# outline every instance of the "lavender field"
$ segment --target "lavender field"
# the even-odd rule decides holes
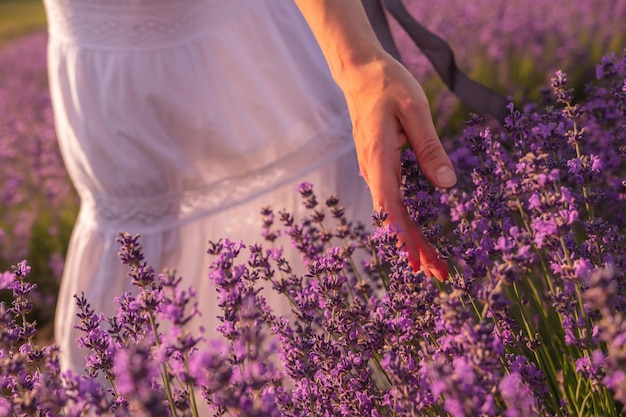
[[[407,8],[419,21],[448,42],[454,51],[459,68],[472,77],[519,101],[540,99],[541,90],[549,81],[551,74],[560,69],[568,73],[572,83],[581,87],[594,77],[594,63],[610,52],[619,53],[625,46],[625,36],[622,23],[626,12],[626,2],[622,0],[547,1],[543,0],[498,2],[493,0],[446,0],[442,2],[405,1]],[[459,103],[433,74],[432,68],[403,32],[396,28],[399,47],[406,65],[416,74],[430,96],[436,119],[442,132],[458,132],[459,123],[466,118],[468,108],[464,107],[459,112]]]
[[[220,241],[207,245],[213,258],[208,274],[218,291],[224,315],[220,329],[224,337],[207,350],[197,329],[186,329],[197,298],[172,275],[152,270],[142,257],[141,237],[119,234],[120,255],[138,292],[121,296],[116,317],[103,317],[79,296],[81,344],[90,350],[84,375],[62,372],[55,347],[36,338],[52,316],[65,253],[79,201],[66,174],[56,140],[46,76],[46,33],[35,32],[0,46],[0,350],[0,416],[201,416],[204,409],[217,416],[626,416],[626,31],[626,0],[546,1],[447,0],[439,2],[406,1],[413,15],[452,45],[460,69],[512,99],[503,127],[487,123],[446,91],[427,62],[394,25],[403,59],[427,90],[438,126],[460,178],[451,191],[434,190],[425,180],[410,150],[403,155],[403,190],[407,209],[450,264],[450,278],[442,284],[412,270],[397,243],[394,229],[382,225],[386,213],[374,213],[372,234],[345,218],[340,201],[315,194],[315,184],[302,184],[297,191],[312,214],[303,220],[267,207],[259,217],[261,243]],[[279,234],[288,238],[307,262],[307,275],[297,275],[272,242]],[[258,292],[259,285],[271,288],[290,300],[295,315],[289,319],[274,314]]]
[[[40,32],[11,42],[0,49],[0,185],[0,269],[6,270],[19,259],[28,258],[36,269],[35,277],[40,286],[42,299],[38,306],[42,317],[49,317],[54,310],[54,301],[63,266],[64,256],[73,222],[77,212],[78,201],[64,167],[56,140],[53,117],[47,83],[46,60],[46,33]]]

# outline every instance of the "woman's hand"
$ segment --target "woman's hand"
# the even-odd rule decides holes
[[[412,266],[416,269],[420,268],[428,274],[444,281],[448,274],[447,264],[438,258],[435,248],[426,240],[419,227],[413,223],[402,203],[400,161],[401,151],[407,141],[415,152],[422,171],[434,185],[445,188],[454,185],[456,178],[451,164],[441,144],[433,124],[428,102],[422,89],[415,79],[403,66],[387,55],[354,69],[351,75],[343,80],[342,85],[352,120],[354,136],[360,168],[372,194],[374,208],[389,213],[387,222],[399,228],[399,238],[404,245]]]
[[[399,228],[399,237],[407,253],[412,266],[443,281],[448,275],[447,264],[438,258],[435,248],[426,240],[422,232],[411,220],[403,203],[400,189],[401,177],[400,149],[408,142],[415,152],[422,171],[433,184],[439,187],[450,187],[457,181],[452,166],[441,144],[433,124],[428,102],[420,85],[404,67],[384,51],[370,25],[360,0],[295,0],[313,32],[329,65],[333,77],[344,93],[352,121],[359,165],[372,194],[374,208],[389,213],[387,223]]]

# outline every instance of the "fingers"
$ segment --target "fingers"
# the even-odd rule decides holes
[[[369,147],[359,152],[359,160],[363,162],[363,173],[371,192],[374,208],[389,213],[392,222],[400,221],[400,213],[407,213],[402,201],[400,190],[401,171],[400,156],[401,145],[405,139],[391,141],[381,132],[397,132],[398,128],[393,120],[383,119],[373,126],[380,126],[381,130],[372,134],[372,140]]]
[[[435,248],[425,237],[419,227],[411,223],[408,232],[412,241],[416,243],[420,259],[419,267],[429,276],[433,276],[442,282],[446,280],[448,276],[448,267],[447,262],[439,258],[438,254]]]
[[[397,225],[398,229],[398,238],[405,251],[407,252],[408,260],[414,271],[421,270],[429,277],[435,276],[440,281],[446,281],[448,274],[448,269],[447,262],[440,259],[434,246],[426,239],[419,226],[414,224],[403,205],[403,210],[389,215],[388,220],[390,224]]]
[[[444,281],[448,275],[447,263],[438,258],[436,249],[427,240],[418,226],[413,223],[402,201],[402,195],[400,189],[401,176],[400,167],[400,148],[394,145],[390,147],[384,147],[373,146],[368,153],[370,153],[364,176],[369,185],[375,209],[382,210],[388,214],[387,224],[398,228],[398,236],[399,242],[403,247],[407,254],[409,262],[414,270],[422,269],[428,276],[435,276],[439,281]],[[392,143],[396,144],[405,143],[406,139],[403,133],[395,133],[399,136]],[[394,127],[387,127],[386,132],[398,132],[398,125],[394,123]],[[378,144],[383,142],[374,138],[373,143]],[[384,127],[385,123],[381,121],[380,125]]]
[[[400,115],[400,121],[416,155],[420,168],[431,183],[440,188],[448,188],[452,186],[456,183],[456,176],[453,166],[448,157],[437,135],[432,119],[429,107],[427,102],[423,103],[416,103]]]

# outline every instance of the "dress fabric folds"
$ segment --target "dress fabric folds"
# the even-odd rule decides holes
[[[227,238],[249,244],[262,241],[259,210],[266,205],[298,214],[305,211],[294,188],[303,181],[311,182],[319,196],[338,195],[347,209],[348,218],[368,223],[372,201],[358,170],[346,104],[307,25],[294,4],[285,0],[45,0],[49,24],[48,69],[57,132],[65,164],[82,202],[70,244],[57,307],[55,336],[60,346],[63,367],[80,371],[84,366],[84,354],[74,341],[79,334],[73,327],[77,320],[73,295],[83,293],[97,313],[115,314],[114,296],[134,290],[118,257],[117,232],[139,233],[148,263],[158,272],[168,267],[184,278],[183,287],[194,286],[202,315],[193,326],[202,325],[210,338],[218,322],[217,294],[208,280],[208,241]],[[288,311],[286,302],[278,298],[270,300],[274,307]],[[300,263],[294,249],[286,246],[289,260]]]

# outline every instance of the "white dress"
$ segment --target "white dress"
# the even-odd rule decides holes
[[[298,213],[304,210],[294,187],[304,180],[313,183],[319,195],[339,194],[350,219],[368,222],[372,201],[358,170],[344,97],[332,80],[327,65],[307,25],[291,0],[45,0],[49,26],[49,76],[57,132],[65,162],[82,202],[70,244],[57,307],[55,332],[65,367],[82,370],[84,353],[76,347],[76,310],[73,295],[83,292],[97,312],[115,313],[114,296],[133,289],[117,256],[116,235],[121,231],[140,234],[147,260],[156,270],[175,269],[199,294],[202,323],[210,335],[217,324],[216,294],[208,279],[207,241],[226,237],[250,243],[262,242],[259,210],[265,205]]]

